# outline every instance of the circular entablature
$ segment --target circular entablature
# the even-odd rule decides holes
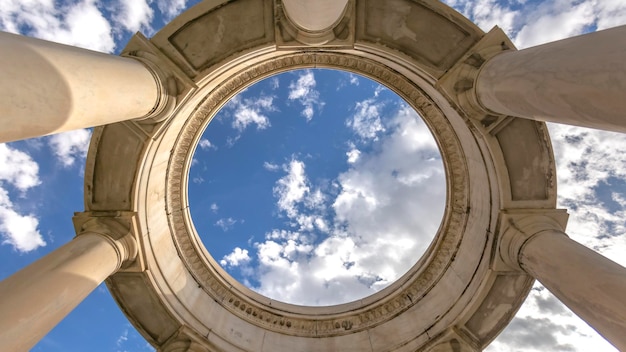
[[[464,151],[450,122],[439,108],[422,90],[400,74],[379,63],[350,55],[330,53],[288,55],[271,59],[233,75],[213,91],[209,92],[182,129],[172,155],[171,165],[185,165],[185,168],[172,168],[168,174],[168,199],[173,200],[168,206],[173,234],[187,267],[207,294],[233,314],[259,327],[299,336],[321,337],[352,333],[384,323],[419,303],[445,275],[459,248],[467,219],[467,210],[470,206],[468,182],[468,167],[464,158]],[[250,84],[278,72],[301,67],[323,67],[336,68],[360,74],[382,83],[405,99],[409,105],[418,111],[435,136],[444,161],[447,183],[447,201],[443,220],[435,239],[423,257],[404,275],[394,283],[377,293],[355,302],[329,307],[310,307],[287,304],[264,297],[233,281],[206,251],[193,227],[188,210],[188,204],[179,204],[175,200],[186,200],[186,186],[188,182],[188,169],[192,162],[193,151],[207,125],[219,110],[230,98]],[[442,313],[450,307],[441,306]],[[187,209],[176,213],[174,209]],[[427,317],[435,321],[440,317]],[[457,303],[454,298],[449,304]]]
[[[330,306],[360,300],[388,286],[405,273],[424,255],[440,226],[446,199],[445,173],[437,144],[421,117],[399,96],[379,83],[349,72],[316,68],[290,71],[266,78],[245,88],[227,102],[211,120],[195,148],[188,178],[188,202],[194,227],[209,255],[238,282],[269,299],[304,306]]]

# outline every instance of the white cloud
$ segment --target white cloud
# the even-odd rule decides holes
[[[47,244],[46,243],[38,230],[38,220],[33,214],[25,215],[19,214],[15,209],[14,204],[10,201],[9,196],[6,190],[0,188],[0,233],[2,237],[2,244],[9,244],[15,249],[20,252],[29,252]]]
[[[359,86],[360,82],[360,76],[352,73],[350,72],[344,72],[341,74],[341,78],[338,82],[336,89],[338,91],[344,88],[348,85]]]
[[[352,73],[349,73],[349,83],[352,85],[359,86],[359,76]]]
[[[48,143],[57,159],[66,167],[74,165],[75,161],[85,159],[88,151],[91,134],[91,131],[87,129],[79,129],[53,135],[48,138]]]
[[[114,21],[122,25],[124,29],[133,33],[141,30],[148,31],[149,35],[153,31],[150,26],[153,16],[153,11],[150,5],[151,1],[141,0],[134,0],[130,1],[124,0],[118,0],[114,6],[116,11],[113,17]]]
[[[267,113],[276,111],[273,101],[274,97],[268,96],[264,96],[254,99],[242,99],[240,95],[237,95],[229,101],[225,108],[231,110],[233,119],[232,123],[232,127],[241,132],[249,126],[255,124],[258,131],[269,127],[270,123],[269,119],[266,115]]]
[[[278,171],[280,168],[280,166],[276,164],[265,161],[263,164],[263,166],[266,170],[274,172],[274,171]]]
[[[251,124],[256,124],[258,129],[265,129],[269,124],[269,119],[265,116],[260,114],[257,110],[251,109],[242,109],[237,112],[235,121],[232,125],[240,131],[244,129]]]
[[[39,176],[39,166],[30,156],[23,152],[12,148],[5,144],[0,144],[0,178],[0,235],[2,239],[2,243],[11,245],[14,249],[20,252],[28,252],[42,246],[46,245],[38,229],[38,219],[32,214],[21,214],[9,196],[9,192],[3,187],[7,184],[11,185],[23,193],[41,183]]]
[[[280,86],[280,82],[278,78],[276,77],[272,77],[270,80],[270,86],[272,90],[275,90],[279,88]]]
[[[315,113],[314,107],[316,106],[320,108],[325,104],[320,101],[319,92],[315,89],[316,81],[312,70],[307,70],[300,74],[296,82],[292,81],[289,86],[288,100],[297,100],[302,104],[304,108],[301,113],[309,122],[312,119]]]
[[[380,84],[376,86],[374,93],[374,98],[379,97],[380,93],[385,92],[383,91],[388,91],[388,88],[387,88],[383,85]]]
[[[387,269],[389,273],[388,279],[393,280],[412,265],[415,252],[423,252],[438,228],[444,206],[445,190],[444,172],[437,147],[429,131],[414,111],[405,105],[387,125],[390,133],[381,138],[379,151],[375,153],[361,154],[359,162],[347,171],[339,175],[338,180],[341,191],[334,201],[333,206],[336,216],[336,220],[345,224],[344,231],[358,236],[365,242],[358,252],[374,260],[376,254],[381,253],[389,256],[388,263],[394,263],[394,267]],[[371,266],[365,266],[369,271],[381,273],[374,270],[375,262]],[[417,219],[432,219],[424,223]],[[360,259],[365,263],[369,260],[364,257]]]
[[[237,222],[237,220],[232,219],[234,218],[228,217],[230,218],[222,218],[217,221],[214,225],[219,227],[225,232],[233,228],[233,227]]]
[[[241,135],[239,134],[233,137],[231,136],[227,137],[227,143],[226,143],[228,147],[232,147],[241,137]]]
[[[307,184],[307,179],[305,173],[305,164],[301,161],[293,159],[288,165],[284,167],[288,174],[282,178],[278,180],[276,185],[273,190],[274,194],[279,197],[277,204],[280,210],[284,211],[290,218],[296,217],[297,213],[296,203],[300,202],[310,190]]]
[[[131,351],[135,352],[142,351],[155,351],[153,347],[148,343],[145,340],[128,322],[121,327],[121,334],[117,337],[116,342],[116,352],[127,352]],[[102,285],[98,288],[108,295],[108,291],[102,287]]]
[[[594,249],[622,265],[626,265],[626,258],[622,255],[626,250],[626,230],[623,219],[626,218],[626,207],[623,201],[626,187],[626,154],[626,134],[595,130],[563,125],[549,124],[557,165],[559,207],[568,208],[570,215],[567,232],[570,237],[586,246]]]
[[[503,29],[519,49],[582,34],[595,26],[599,30],[626,24],[626,3],[622,0],[558,0],[530,2],[525,0],[509,0],[505,1],[491,0],[444,0],[444,2],[453,7],[469,18],[483,30],[488,31],[496,25]]]
[[[112,52],[115,48],[111,25],[99,8],[95,0],[86,0],[70,3],[66,3],[62,6],[57,6],[56,1],[46,0],[0,0],[0,27],[6,31],[23,34],[66,44],[104,52]]]
[[[541,4],[533,11],[525,12],[524,26],[518,31],[514,39],[514,43],[521,48],[537,45],[573,36],[582,33],[585,28],[594,24],[595,20],[594,11],[594,4],[590,1],[583,2],[570,0],[568,1],[559,1],[545,2]]]
[[[221,266],[237,266],[248,263],[251,259],[248,254],[248,249],[243,249],[236,247],[231,253],[225,256],[220,261]]]
[[[116,342],[117,348],[122,347],[122,346],[128,339],[128,334],[129,330],[127,329],[125,329],[123,333],[118,338]]]
[[[160,11],[168,21],[172,19],[182,12],[186,7],[187,0],[157,0],[157,5]]]
[[[354,163],[359,159],[361,152],[357,149],[351,149],[350,151],[346,152],[347,160],[348,163]]]
[[[360,102],[357,102],[355,108],[356,112],[346,123],[348,127],[352,128],[355,133],[363,140],[371,139],[376,140],[378,134],[385,131],[380,118],[381,110],[384,105],[382,102],[377,102],[372,99],[368,99]]]
[[[488,31],[496,25],[503,29],[505,32],[510,33],[515,29],[516,21],[520,15],[519,11],[512,9],[513,6],[526,1],[516,1],[478,0],[442,0],[447,4],[454,7],[470,19],[478,26],[485,31]],[[526,7],[533,7],[530,4]]]
[[[597,29],[599,30],[618,26],[626,24],[626,2],[622,0],[603,0],[597,1],[592,3],[596,5],[597,25]]]
[[[278,210],[287,216],[286,228],[275,228],[266,232],[264,240],[254,243],[250,257],[254,258],[241,274],[255,284],[251,286],[262,294],[292,303],[311,305],[328,305],[349,301],[372,294],[392,282],[412,266],[417,259],[415,253],[428,246],[438,227],[445,200],[445,183],[442,166],[437,147],[427,128],[413,110],[404,106],[388,119],[378,145],[373,151],[360,153],[358,163],[354,163],[332,182],[336,187],[325,188],[308,180],[306,163],[293,157],[283,168],[285,174],[277,180],[274,190]]]
[[[204,138],[200,140],[199,145],[202,150],[217,149],[217,147],[208,140],[209,139]]]
[[[7,144],[0,144],[0,168],[0,182],[6,182],[23,192],[42,183],[39,178],[39,166],[28,154],[8,146]]]
[[[212,203],[210,206],[210,210],[215,213],[217,213],[217,212],[219,208],[217,204],[216,203]]]

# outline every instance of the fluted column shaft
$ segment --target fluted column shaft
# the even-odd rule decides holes
[[[26,351],[30,349],[58,323],[107,277],[117,271],[125,260],[132,256],[132,250],[121,240],[115,240],[108,236],[98,233],[88,231],[6,279],[0,282],[0,346],[7,351]]]
[[[475,90],[479,103],[488,113],[514,116],[544,121],[616,131],[626,132],[626,26],[614,28],[550,43],[517,51],[507,51],[488,60],[481,69],[475,83]]]
[[[0,69],[2,73],[0,83],[0,142],[6,142],[76,129],[90,127],[147,116],[158,106],[162,88],[157,75],[144,64],[136,60],[92,51],[13,34],[0,32]]]
[[[531,237],[523,245],[519,254],[519,261],[521,268],[537,279],[561,301],[620,350],[626,351],[626,268],[614,262],[592,250],[570,239],[565,233],[555,230],[546,230]]]

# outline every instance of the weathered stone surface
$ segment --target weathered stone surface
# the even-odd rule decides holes
[[[428,67],[429,71],[437,75],[444,72],[450,67],[482,36],[482,32],[463,17],[455,16],[453,10],[437,1],[421,1],[399,0],[385,1],[365,0],[357,2],[357,42],[367,42],[382,46],[406,55]]]

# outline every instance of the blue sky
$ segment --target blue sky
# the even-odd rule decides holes
[[[422,230],[405,233],[403,246],[420,252],[440,219],[437,197],[443,195],[440,159],[419,118],[388,90],[364,78],[337,71],[313,70],[283,73],[247,89],[228,104],[208,128],[196,152],[190,175],[190,201],[193,220],[201,237],[213,255],[236,278],[259,292],[290,302],[306,304],[331,304],[337,299],[351,300],[374,292],[404,272],[416,258],[384,238],[394,223],[394,235],[414,227],[413,218],[402,211],[432,219]],[[73,238],[72,213],[83,210],[82,172],[91,131],[79,130],[58,135],[0,145],[0,280]],[[571,215],[567,233],[574,239],[625,266],[626,234],[625,223],[626,135],[567,126],[549,125],[558,167],[559,206],[568,208]],[[97,1],[93,0],[0,0],[0,29],[110,53],[118,53],[136,30],[152,36],[169,20],[198,1],[174,0]],[[520,49],[591,31],[626,24],[626,0],[445,0],[487,31],[496,24],[503,28]],[[510,326],[489,346],[488,351],[611,351],[615,350],[537,283]],[[122,314],[103,284],[33,349],[37,351],[152,351]],[[384,201],[390,195],[408,194],[397,210]],[[402,162],[409,156],[424,160],[416,166]],[[380,265],[391,261],[385,255],[399,259],[391,265]],[[399,132],[413,130],[411,139]],[[372,228],[372,222],[382,223],[380,228]],[[390,247],[377,251],[381,243]]]
[[[348,73],[330,70],[298,70],[269,78],[243,91],[226,105],[207,128],[196,153],[190,173],[189,202],[194,223],[210,252],[232,275],[260,293],[291,303],[309,305],[326,305],[343,303],[367,296],[387,286],[410,268],[430,244],[439,225],[445,202],[445,182],[442,161],[435,142],[421,118],[394,93],[374,81]]]

